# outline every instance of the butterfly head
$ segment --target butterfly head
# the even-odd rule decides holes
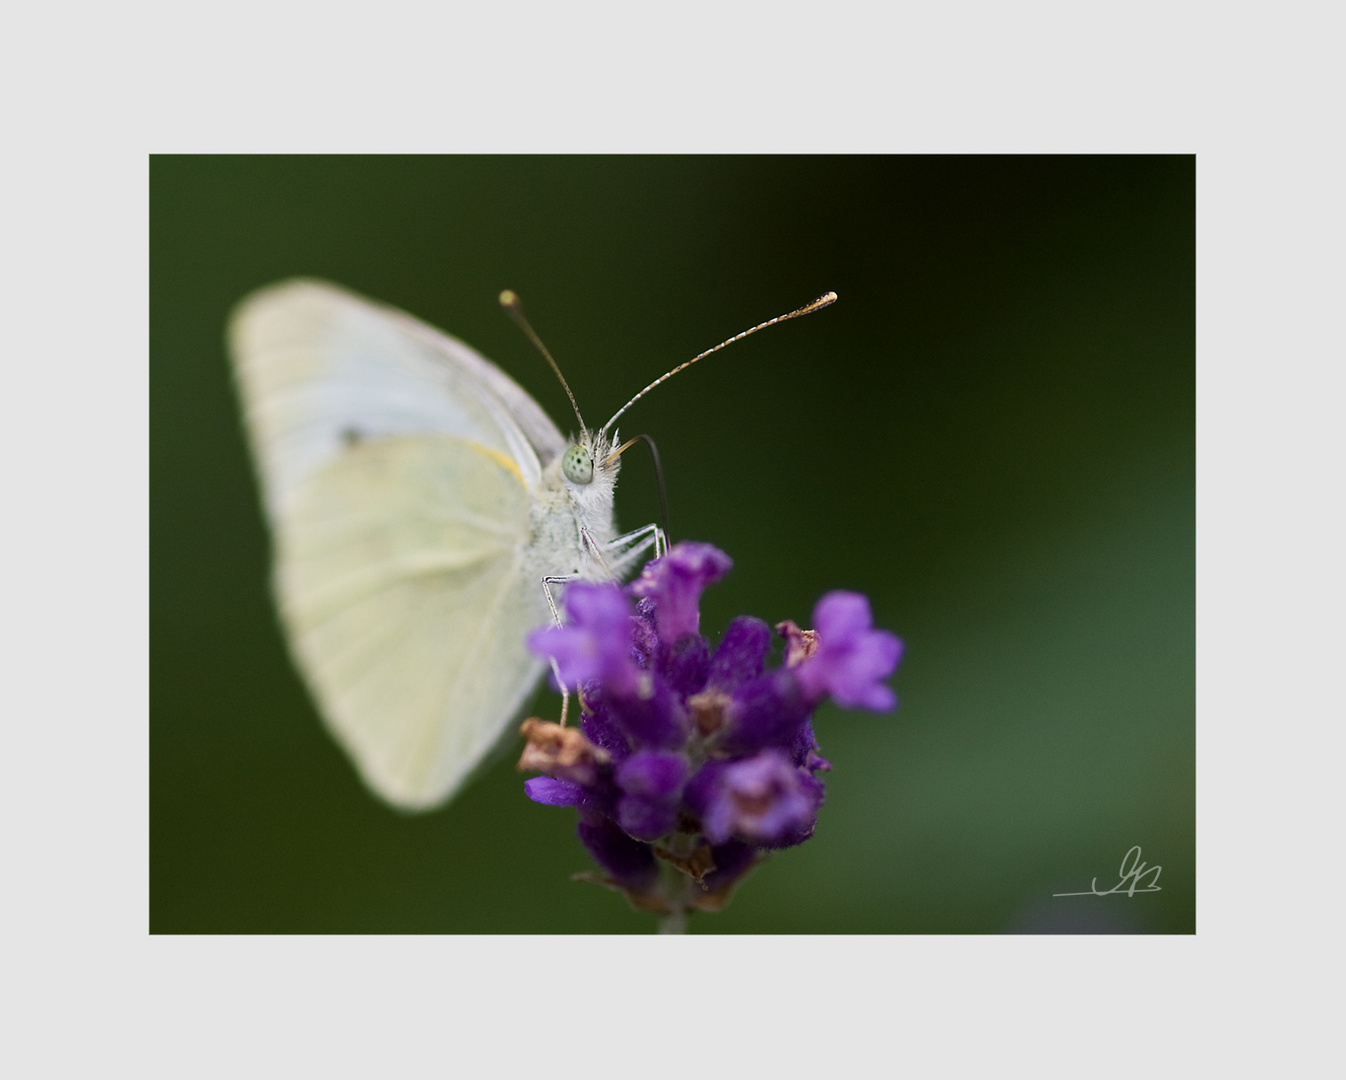
[[[566,493],[574,512],[590,531],[606,531],[597,523],[601,520],[611,516],[620,458],[612,454],[613,447],[610,441],[590,429],[582,428],[578,437],[572,437],[561,455],[550,465],[551,483]]]
[[[609,486],[615,482],[620,460],[620,451],[614,453],[615,441],[594,430],[583,428],[578,438],[572,438],[560,457],[560,472],[568,487],[577,494],[587,488]]]

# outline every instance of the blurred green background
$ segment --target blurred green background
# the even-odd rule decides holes
[[[225,318],[245,292],[291,275],[319,275],[410,312],[474,345],[530,391],[566,432],[573,427],[562,389],[495,302],[502,287],[517,290],[589,417],[601,420],[656,375],[738,331],[836,289],[835,307],[744,340],[664,385],[623,420],[624,433],[652,433],[664,458],[674,538],[711,540],[736,560],[733,572],[705,595],[701,628],[713,639],[740,612],[806,623],[819,595],[840,586],[869,594],[878,623],[905,638],[897,713],[877,715],[823,707],[814,723],[832,771],[815,838],[758,868],[722,914],[692,918],[691,932],[1195,932],[1195,162],[1193,158],[159,157],[151,159],[151,929],[155,932],[652,932],[655,922],[613,894],[569,878],[591,864],[574,835],[574,812],[527,802],[511,750],[445,809],[407,817],[374,800],[324,729],[288,660],[268,594],[268,547],[224,349]],[[647,455],[627,457],[616,501],[622,528],[653,520],[658,504]],[[1131,846],[1162,868],[1158,894],[1054,899],[1052,893],[1110,886]],[[541,690],[531,711],[553,717],[560,700]]]

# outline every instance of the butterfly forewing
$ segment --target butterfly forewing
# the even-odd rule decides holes
[[[447,433],[473,440],[515,462],[526,485],[536,485],[542,467],[564,449],[565,441],[550,420],[519,386],[469,347],[395,309],[377,305],[323,282],[300,280],[268,288],[243,301],[231,325],[231,343],[247,421],[259,464],[268,509],[274,519],[299,483],[314,470],[360,441],[404,434]]]

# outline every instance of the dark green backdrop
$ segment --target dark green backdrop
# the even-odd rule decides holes
[[[604,418],[648,380],[725,337],[834,288],[835,307],[739,343],[659,388],[622,422],[626,433],[651,432],[664,456],[674,537],[713,541],[736,559],[733,573],[704,597],[702,629],[713,638],[739,612],[806,623],[816,598],[836,586],[868,593],[878,622],[906,639],[897,713],[879,716],[824,707],[814,725],[833,770],[815,838],[760,867],[722,914],[693,918],[692,932],[1193,932],[1195,928],[1194,447],[1195,160],[1191,158],[158,158],[151,159],[151,930],[158,932],[646,932],[654,921],[570,873],[589,868],[569,811],[529,804],[509,756],[440,812],[404,817],[369,796],[324,730],[287,658],[267,592],[268,552],[222,340],[229,308],[249,290],[293,274],[319,275],[399,306],[464,339],[510,372],[569,431],[568,404],[543,362],[495,305],[500,288],[516,288],[590,418]],[[1162,870],[1158,894],[1053,899],[1052,893],[1112,885],[1131,845]],[[617,499],[620,526],[651,521],[658,508],[647,457],[628,457]],[[553,716],[557,699],[541,692],[533,710]]]

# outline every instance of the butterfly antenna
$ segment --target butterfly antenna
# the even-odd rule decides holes
[[[568,396],[582,431],[587,431],[574,395],[555,361],[522,312],[521,300],[513,290],[507,289],[499,293],[499,302],[509,316],[539,350],[553,370]]]
[[[599,434],[604,435],[620,416],[639,400],[657,386],[696,362],[756,332],[781,322],[818,311],[834,303],[838,298],[834,291],[830,291],[809,304],[759,324],[728,339],[685,362],[664,374],[640,391],[614,414],[612,418],[604,425]]]

